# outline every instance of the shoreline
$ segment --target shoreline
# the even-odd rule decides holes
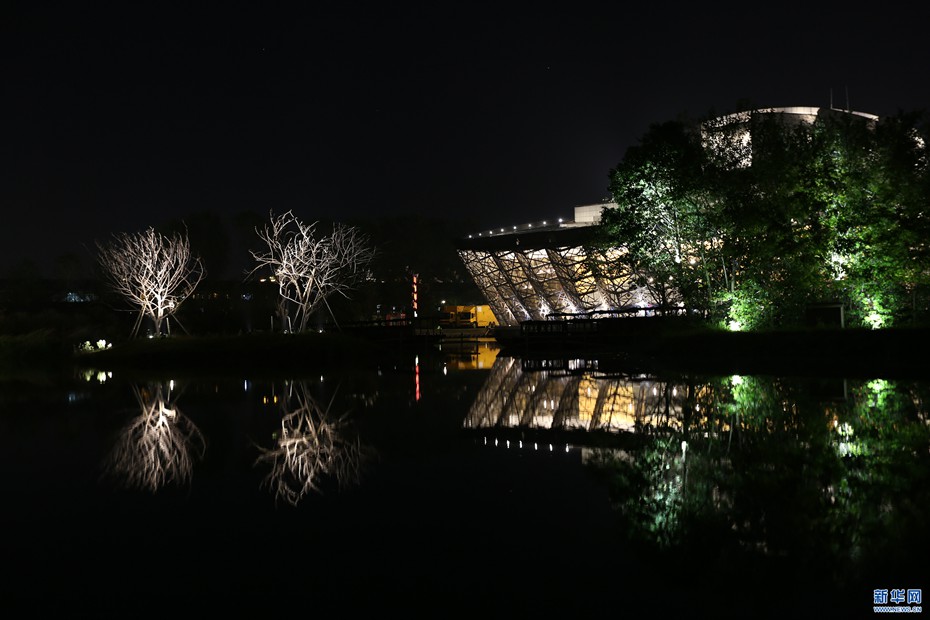
[[[515,337],[502,344],[501,354],[539,359],[547,357],[562,358],[575,356],[610,360],[612,364],[652,372],[802,376],[920,379],[930,379],[930,328],[904,327],[879,330],[843,328],[817,328],[747,332],[732,332],[715,329],[687,329],[653,333],[602,334],[599,338],[585,337],[576,339],[555,337],[527,338]]]
[[[65,352],[34,337],[6,338],[2,368],[9,371],[71,365],[80,368],[110,367],[146,373],[185,371],[202,374],[257,373],[266,374],[296,373],[369,366],[404,353],[416,353],[442,345],[478,342],[496,342],[500,349],[498,355],[534,359],[603,359],[606,365],[631,371],[716,374],[755,374],[930,379],[930,328],[903,327],[874,330],[843,328],[819,328],[749,332],[732,332],[707,328],[604,334],[574,338],[558,336],[527,338],[502,336],[503,330],[490,337],[482,331],[447,339],[425,338],[397,333],[374,338],[345,333],[273,334],[263,333],[223,336],[177,336],[169,338],[128,340],[105,350],[90,352]]]

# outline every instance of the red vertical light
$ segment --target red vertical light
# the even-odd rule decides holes
[[[417,317],[418,305],[417,274],[413,274],[412,302],[413,314],[414,319]]]

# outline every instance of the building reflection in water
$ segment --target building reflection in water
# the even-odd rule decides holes
[[[500,349],[499,344],[491,337],[480,337],[457,342],[453,339],[441,344],[438,349],[446,356],[446,366],[453,370],[487,370],[492,369]]]
[[[147,490],[154,493],[169,483],[181,485],[189,484],[192,477],[194,461],[204,456],[206,445],[200,430],[186,417],[182,414],[176,403],[178,394],[172,382],[153,382],[142,386],[134,385],[132,389],[141,413],[132,419],[120,432],[113,448],[104,464],[105,475],[122,483],[124,487]]]
[[[362,466],[367,457],[367,450],[362,446],[357,434],[351,432],[347,415],[336,416],[319,404],[311,395],[307,382],[290,382],[285,385],[285,396],[279,400],[283,413],[279,429],[274,436],[274,445],[269,449],[261,448],[255,464],[270,467],[262,483],[274,494],[276,499],[295,506],[310,492],[319,492],[323,480],[333,480],[340,486],[357,483],[360,479]]]
[[[497,357],[490,375],[477,397],[466,418],[464,426],[471,429],[492,428],[521,428],[621,432],[631,432],[651,428],[679,428],[687,388],[646,376],[599,372],[597,360],[522,360],[510,357]]]

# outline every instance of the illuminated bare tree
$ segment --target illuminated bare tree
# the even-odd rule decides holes
[[[295,505],[309,493],[320,490],[318,485],[324,479],[335,479],[340,486],[358,481],[366,454],[358,438],[347,440],[346,415],[335,419],[312,398],[305,383],[288,385],[289,394],[281,401],[284,414],[274,448],[268,449],[259,447],[260,453],[255,464],[270,464],[270,470],[261,484],[273,492],[276,499]]]
[[[132,336],[137,335],[144,319],[152,319],[155,334],[160,336],[163,323],[170,333],[168,321],[178,310],[181,304],[195,289],[205,274],[200,258],[192,255],[186,235],[176,234],[170,237],[159,234],[151,227],[143,232],[133,234],[117,233],[109,244],[98,243],[98,260],[111,288],[138,309],[138,316],[133,327]]]
[[[192,476],[194,456],[203,456],[205,449],[205,441],[198,428],[182,414],[170,397],[172,389],[160,383],[142,388],[133,385],[133,390],[142,413],[133,419],[122,431],[105,465],[105,472],[112,477],[120,479],[127,488],[147,489],[153,493],[168,483],[187,484]]]
[[[370,247],[367,237],[354,227],[336,223],[329,234],[319,235],[316,222],[307,225],[289,211],[281,216],[270,215],[270,222],[256,232],[267,247],[267,252],[251,252],[258,264],[251,274],[264,268],[270,269],[279,289],[278,312],[283,325],[291,331],[304,331],[313,312],[325,304],[332,314],[327,299],[336,293],[348,298],[349,293],[367,272],[367,267],[374,258],[374,250]],[[294,322],[290,322],[290,307],[294,309]]]

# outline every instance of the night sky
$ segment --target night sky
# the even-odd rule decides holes
[[[662,3],[613,3],[610,11],[572,2],[548,12],[539,4],[523,12],[477,3],[384,3],[373,9],[364,3],[319,1],[299,3],[219,3],[208,5],[127,2],[115,4],[15,2],[0,15],[2,89],[0,268],[82,251],[116,231],[134,231],[194,212],[294,211],[300,218],[348,220],[387,215],[414,215],[469,220],[491,227],[573,215],[573,207],[606,199],[609,172],[653,122],[733,110],[741,100],[760,106],[826,106],[833,105],[881,115],[930,108],[927,32],[930,10],[925,4],[883,2],[859,9],[852,3],[744,3],[725,7],[701,2],[673,8]]]

